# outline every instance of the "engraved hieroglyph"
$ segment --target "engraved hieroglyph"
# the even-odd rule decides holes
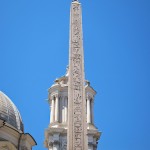
[[[84,75],[84,59],[83,52],[82,31],[82,20],[81,9],[81,5],[79,2],[75,1],[76,2],[72,2],[71,8],[70,25],[71,29],[70,30],[70,46],[69,67],[69,83],[68,87],[69,91],[68,90],[69,99],[68,106],[69,106],[68,131],[68,145],[67,149],[70,150],[87,150],[87,145],[88,145],[87,140],[87,136],[86,115],[86,110],[85,106],[86,106],[85,102]]]

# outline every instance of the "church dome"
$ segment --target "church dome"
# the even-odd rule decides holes
[[[4,120],[6,122],[18,130],[23,132],[23,123],[19,112],[17,108],[14,104],[10,99],[9,97],[4,94],[4,93],[0,91],[0,119]]]

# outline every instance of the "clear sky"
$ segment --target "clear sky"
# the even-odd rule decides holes
[[[85,55],[85,69],[86,77],[97,92],[95,100],[95,123],[99,130],[103,132],[98,146],[98,150],[150,150],[150,0],[82,0],[83,16],[84,47]],[[48,89],[56,78],[64,75],[68,64],[69,34],[69,17],[71,0],[0,0],[0,90],[9,96],[19,109],[25,126],[25,131],[31,133],[39,145],[32,150],[44,150],[43,144],[44,140],[44,130],[48,127],[49,121],[49,106],[46,100],[48,96]]]

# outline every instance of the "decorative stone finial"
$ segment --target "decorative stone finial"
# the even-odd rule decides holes
[[[55,83],[58,83],[59,81],[56,77]]]
[[[66,76],[69,76],[69,64],[66,69]]]
[[[85,83],[86,81],[86,85],[90,86],[90,81],[86,80]]]

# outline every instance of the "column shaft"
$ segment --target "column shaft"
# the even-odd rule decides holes
[[[55,122],[58,122],[59,120],[59,103],[58,96],[56,96],[55,103]]]
[[[54,99],[53,97],[51,104],[51,110],[50,119],[50,123],[54,122]]]
[[[64,104],[65,106],[64,101],[64,96],[62,99],[62,123],[66,122],[65,121],[65,107]]]
[[[94,125],[94,101],[92,99],[91,104],[91,121]]]
[[[67,98],[65,98],[65,122],[67,122],[67,114],[68,116],[67,111]]]
[[[90,100],[91,99],[87,98],[87,123],[91,123],[91,113]]]

